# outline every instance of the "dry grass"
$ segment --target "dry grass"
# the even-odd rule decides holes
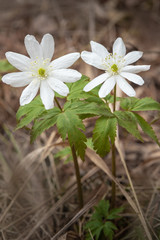
[[[79,212],[77,200],[76,184],[73,166],[71,162],[65,164],[63,159],[55,159],[54,155],[65,146],[54,128],[42,134],[33,145],[30,145],[28,133],[26,129],[14,131],[16,124],[15,115],[19,106],[18,99],[22,89],[14,89],[1,83],[0,88],[0,177],[0,240],[27,240],[66,239],[83,239],[83,225],[90,215],[92,206],[103,197],[110,198],[110,180],[112,176],[109,172],[111,157],[107,155],[103,164],[93,152],[88,152],[84,164],[79,158],[85,201],[84,208]],[[158,0],[145,1],[115,0],[84,0],[80,1],[68,0],[15,1],[6,0],[1,4],[0,17],[0,44],[1,48],[0,57],[5,58],[4,53],[9,50],[25,53],[23,39],[26,34],[35,34],[40,40],[44,33],[49,32],[55,37],[56,47],[55,58],[69,52],[89,50],[89,43],[91,39],[110,47],[117,36],[122,36],[129,50],[139,49],[145,52],[141,64],[152,64],[151,70],[143,75],[146,84],[142,87],[136,87],[137,97],[150,96],[160,102],[160,80],[159,76],[160,54],[159,44],[160,40],[160,4]],[[139,210],[143,213],[145,220],[140,216],[141,223],[149,229],[153,239],[159,239],[160,231],[159,207],[160,191],[160,149],[144,135],[145,143],[140,143],[120,130],[121,150],[128,167],[140,205],[140,210],[135,200],[133,192],[129,185],[121,160],[117,153],[117,163],[118,175],[116,180],[117,186],[117,205],[125,205],[124,222],[116,235],[116,239],[145,239],[143,228],[139,228],[140,223],[138,218]],[[92,78],[97,75],[98,71],[84,64],[80,59],[74,66],[81,72]],[[93,128],[95,120],[85,121],[88,136]],[[158,117],[156,112],[142,114],[149,121]],[[157,120],[153,126],[159,138],[159,124]]]

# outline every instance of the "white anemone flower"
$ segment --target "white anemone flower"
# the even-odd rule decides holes
[[[106,71],[91,81],[85,86],[83,90],[87,92],[99,85],[102,84],[98,94],[100,98],[107,96],[112,90],[116,84],[118,85],[121,90],[129,96],[134,96],[136,95],[135,91],[129,83],[125,79],[125,78],[130,81],[136,84],[140,85],[144,85],[144,80],[140,76],[136,74],[142,71],[146,71],[150,69],[150,65],[129,65],[135,62],[142,57],[143,52],[139,51],[133,51],[127,54],[126,53],[126,48],[122,39],[117,37],[113,45],[113,54],[110,54],[106,48],[102,45],[93,41],[90,42],[91,46],[92,52],[84,51],[81,53],[81,57],[86,63],[95,67],[101,70]]]
[[[51,34],[45,34],[42,39],[41,44],[36,40],[34,36],[30,35],[26,36],[24,41],[27,52],[30,57],[25,56],[17,53],[11,52],[7,52],[6,55],[7,60],[16,68],[21,71],[7,74],[3,76],[2,81],[7,84],[9,84],[14,87],[23,87],[28,85],[23,91],[20,100],[20,106],[30,103],[37,94],[40,88],[40,96],[44,105],[46,109],[50,109],[54,107],[54,91],[63,96],[67,96],[69,90],[67,86],[64,82],[69,83],[73,83],[81,78],[81,73],[75,70],[67,69],[69,67],[80,57],[80,53],[76,52],[74,53],[70,53],[52,61],[51,60],[54,53],[54,40]]]

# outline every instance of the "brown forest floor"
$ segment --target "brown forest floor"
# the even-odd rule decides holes
[[[64,147],[55,128],[44,133],[31,145],[28,133],[25,129],[14,131],[16,124],[16,115],[19,105],[19,99],[22,89],[13,88],[1,83],[0,88],[0,214],[3,218],[0,224],[0,239],[5,240],[45,240],[50,239],[65,226],[64,232],[67,232],[68,236],[59,234],[58,239],[83,239],[83,224],[90,215],[90,208],[101,198],[110,194],[110,185],[102,184],[109,181],[108,176],[91,162],[91,157],[87,156],[84,164],[79,160],[84,190],[85,206],[83,214],[75,217],[72,224],[67,224],[78,212],[77,196],[74,169],[72,163],[64,163],[66,159],[54,161],[54,154]],[[112,43],[120,35],[126,44],[128,51],[136,49],[143,51],[144,55],[140,63],[145,64],[151,64],[151,70],[142,74],[145,84],[141,87],[135,86],[138,98],[148,96],[160,102],[160,0],[83,0],[79,1],[73,0],[4,0],[0,0],[0,59],[4,59],[6,50],[26,54],[23,39],[28,34],[33,34],[40,40],[44,34],[49,32],[54,36],[56,45],[54,58],[75,51],[90,50],[89,41],[94,40],[106,46],[111,50]],[[144,135],[145,143],[141,143],[120,130],[121,145],[126,162],[131,174],[141,206],[153,229],[160,224],[160,190],[160,151],[156,144]],[[132,239],[132,235],[139,224],[138,219],[128,205],[121,192],[118,189],[118,205],[126,205],[125,215],[126,221],[130,221],[127,227],[116,233],[116,239],[121,239],[128,234],[128,239]],[[82,73],[92,78],[98,74],[97,70],[79,60],[74,66]],[[121,183],[127,187],[128,183],[125,172],[118,156],[117,157],[118,177]],[[88,137],[93,128],[95,119],[85,121]],[[157,116],[156,112],[146,113],[142,115],[149,121]],[[156,122],[153,126],[159,138],[160,122]],[[107,155],[104,161],[110,166],[111,155]],[[78,232],[81,238],[76,237]]]

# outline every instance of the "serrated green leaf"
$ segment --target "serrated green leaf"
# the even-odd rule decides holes
[[[143,111],[156,110],[160,111],[160,103],[159,103],[151,98],[147,97],[142,99],[134,98],[135,97],[132,97],[128,98],[123,98],[120,104],[120,105],[124,110],[135,111]]]
[[[86,143],[86,137],[82,131],[80,130],[85,130],[84,123],[83,125],[82,121],[72,110],[68,109],[64,112],[60,113],[57,119],[57,125],[59,133],[60,133],[63,140],[68,136],[68,139],[71,146],[73,146],[74,145],[78,153],[82,160],[84,160],[84,156],[86,147],[85,141]]]
[[[100,96],[92,96],[90,95],[89,97],[84,100],[88,102],[93,102],[98,104],[101,105],[106,105],[106,103],[100,98],[98,97]]]
[[[110,118],[114,117],[113,113],[110,111],[109,106],[108,108],[106,104],[100,104],[100,105],[94,102],[79,101],[76,101],[72,102],[67,102],[64,106],[64,110],[69,109],[71,109],[76,114],[88,116],[97,116],[95,115],[105,116]]]
[[[112,144],[115,141],[116,133],[117,119],[115,118],[100,117],[96,122],[95,127],[93,131],[93,140],[94,148],[99,155],[103,157],[104,156],[110,151],[110,143],[109,139],[111,139]]]
[[[119,208],[115,208],[110,210],[109,215],[107,217],[108,220],[112,220],[120,217],[119,214],[120,213],[125,209],[122,207]]]
[[[83,75],[82,75],[81,79],[78,81],[74,83],[71,83],[67,84],[69,88],[69,93],[67,97],[67,101],[68,100],[83,98],[88,98],[86,97],[90,96],[90,94],[83,91],[84,86],[89,82],[89,78],[87,76]]]
[[[57,152],[54,156],[54,158],[62,158],[66,156],[67,155],[71,154],[71,150],[69,146],[68,146],[66,147],[65,147]]]
[[[103,228],[103,226],[102,226],[98,228],[94,231],[93,230],[93,234],[92,232],[93,236],[97,237],[96,238],[96,240],[98,240],[100,235]]]
[[[65,147],[56,153],[54,156],[55,160],[57,158],[64,159],[65,160],[64,163],[67,163],[73,160],[71,149],[68,145],[67,147]]]
[[[143,142],[143,140],[138,129],[137,124],[137,120],[132,112],[115,111],[114,113],[117,118],[118,122],[119,125],[124,128],[135,137],[141,141]]]
[[[99,219],[93,219],[95,220],[90,220],[90,221],[86,223],[84,229],[88,229],[89,228],[93,230],[98,228],[102,226],[103,222],[98,220]]]
[[[123,209],[122,207],[113,209],[110,210],[110,204],[108,200],[101,200],[95,208],[95,210],[91,217],[91,218],[85,225],[84,229],[89,229],[93,236],[98,240],[100,239],[99,237],[102,236],[101,233],[108,239],[112,240],[114,235],[114,231],[118,229],[117,228],[113,222],[111,220],[115,219],[120,216],[118,215]],[[91,235],[87,234],[87,238],[86,239],[90,240],[89,236]],[[96,233],[98,233],[98,237],[97,239],[96,237]],[[102,232],[103,230],[103,234]]]
[[[58,107],[54,107],[53,109],[49,110],[42,116],[40,117],[42,118],[37,119],[34,124],[31,131],[31,142],[32,142],[44,131],[55,125],[57,120],[58,115],[62,112],[61,111]]]
[[[44,113],[48,112],[46,111],[39,96],[37,96],[33,101],[28,104],[24,105],[25,106],[20,106],[20,107],[17,112],[16,117],[18,122],[16,130],[17,129],[21,128],[25,126],[26,126],[32,121],[43,113]]]
[[[108,215],[108,211],[109,211],[110,204],[108,200],[107,201],[103,199],[104,200],[101,200],[95,208],[96,211],[94,211],[102,216],[104,216]]]
[[[136,113],[134,113],[135,116],[138,122],[138,123],[142,129],[144,133],[145,133],[150,137],[160,146],[160,143],[151,125],[145,121],[145,119],[138,114]]]
[[[103,229],[104,234],[107,238],[108,237],[109,240],[112,240],[114,235],[114,231],[112,230],[117,230],[117,228],[112,222],[108,221],[106,222],[105,223]]]
[[[93,150],[94,148],[92,138],[87,138],[87,142],[86,143],[87,147]]]

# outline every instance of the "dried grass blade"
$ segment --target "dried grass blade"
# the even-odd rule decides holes
[[[144,218],[141,209],[137,206],[137,202],[135,205],[135,203],[131,198],[128,193],[127,193],[123,187],[118,181],[112,174],[105,162],[92,150],[88,148],[86,152],[86,154],[91,160],[93,162],[108,175],[108,177],[116,183],[124,196],[125,196],[131,206],[134,210],[138,216],[143,226],[147,236],[149,240],[152,240],[152,238],[148,229],[146,222]]]
[[[152,240],[152,238],[148,229],[148,227],[145,219],[143,215],[142,210],[139,203],[134,187],[129,173],[126,163],[124,158],[119,144],[117,140],[115,144],[121,160],[125,170],[127,176],[129,181],[129,183],[131,187],[133,194],[133,195],[135,199],[138,210],[140,214],[139,217],[143,226],[147,236],[149,240]]]

